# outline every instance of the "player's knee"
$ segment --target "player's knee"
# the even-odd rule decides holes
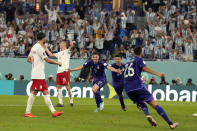
[[[61,85],[57,85],[57,89],[61,89]]]
[[[32,94],[36,96],[38,92],[36,91],[32,91]]]
[[[43,90],[43,95],[48,95],[49,94],[48,90],[44,91]]]
[[[151,106],[152,107],[154,108],[158,105],[156,101],[154,100],[149,103]]]
[[[92,92],[95,93],[96,93],[97,90],[94,88],[92,88]]]
[[[70,90],[70,85],[66,85],[66,88],[69,92]]]

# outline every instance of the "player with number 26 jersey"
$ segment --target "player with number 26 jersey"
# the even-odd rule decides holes
[[[146,65],[142,58],[140,58],[136,56],[135,55],[134,59],[127,63],[125,66],[124,79],[125,77],[124,85],[125,85],[124,87],[126,92],[128,92],[140,89],[144,87],[143,83],[141,79],[141,76],[142,68],[146,66]]]
[[[151,105],[157,112],[168,124],[171,129],[173,129],[177,127],[178,125],[178,123],[172,123],[168,116],[164,110],[154,99],[152,95],[147,89],[143,83],[140,76],[141,76],[141,72],[144,71],[150,73],[159,77],[164,78],[164,74],[163,73],[159,73],[146,66],[146,65],[142,58],[143,55],[141,47],[136,47],[134,50],[134,55],[135,55],[134,59],[127,63],[126,62],[124,73],[124,87],[127,94],[132,101],[136,104],[137,104],[137,107],[143,111],[147,119],[152,126],[157,126],[157,124],[155,120],[152,117],[149,112],[147,104]]]

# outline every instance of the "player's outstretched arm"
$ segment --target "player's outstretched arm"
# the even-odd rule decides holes
[[[74,46],[74,42],[73,44],[72,38],[69,38],[70,44],[69,50],[72,51],[72,50]]]
[[[107,66],[107,69],[113,72],[121,73],[121,70],[120,69],[116,69],[111,66]]]
[[[27,57],[27,62],[31,63],[32,65],[32,60],[30,56]]]
[[[52,60],[47,57],[47,58],[44,59],[47,63],[52,64],[56,64],[60,66],[62,66],[62,63],[61,62],[57,62]]]
[[[157,76],[160,77],[164,77],[164,74],[163,73],[159,73],[146,66],[144,68],[143,66],[143,71],[144,71]]]
[[[48,48],[44,45],[44,48],[48,55],[52,57],[56,57],[55,58],[57,57],[51,52],[50,52]]]
[[[74,71],[81,70],[83,67],[83,65],[73,68],[69,69],[67,69],[69,72]]]

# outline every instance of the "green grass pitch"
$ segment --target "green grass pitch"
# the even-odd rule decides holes
[[[125,112],[121,110],[118,99],[104,99],[105,107],[103,111],[96,113],[93,112],[95,108],[95,99],[84,99],[74,98],[74,104],[75,102],[74,108],[69,107],[68,98],[64,98],[65,108],[55,108],[59,111],[64,111],[64,115],[57,118],[52,118],[50,112],[48,108],[44,102],[43,97],[37,97],[34,103],[32,110],[32,114],[39,116],[38,118],[24,118],[24,113],[26,106],[27,96],[0,96],[0,131],[58,131],[62,130],[67,131],[164,131],[171,130],[163,119],[149,106],[150,113],[158,123],[158,127],[151,127],[145,118],[143,112],[138,110],[134,104],[129,100],[125,100],[127,111]],[[173,122],[177,121],[181,125],[175,130],[180,131],[197,131],[197,117],[193,117],[191,113],[197,113],[197,103],[179,102],[158,102],[165,110]],[[57,102],[57,98],[51,97],[54,106]]]

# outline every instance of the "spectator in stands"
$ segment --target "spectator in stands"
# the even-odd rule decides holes
[[[5,77],[6,80],[14,80],[13,76],[10,72],[9,74],[6,74]]]
[[[50,82],[54,82],[53,75],[49,75],[48,80]]]
[[[196,85],[192,83],[192,79],[190,77],[187,81],[186,86],[194,86]]]
[[[59,6],[58,5],[56,9],[53,7],[52,9],[48,9],[46,4],[45,6],[45,10],[46,10],[48,14],[49,22],[50,24],[52,21],[56,22],[58,17],[59,17],[58,14],[59,10]]]
[[[176,80],[172,80],[172,85],[175,86],[177,85],[177,81]]]
[[[126,27],[128,31],[129,34],[131,32],[129,31],[136,29],[135,20],[134,22],[135,11],[131,9],[133,8],[129,7],[128,8],[128,9],[126,13],[126,15],[127,17],[121,20],[124,21],[126,19],[127,20]]]
[[[154,85],[158,84],[157,83],[154,77],[153,76],[150,80],[149,84]]]
[[[176,84],[179,85],[183,85],[182,81],[180,77],[177,77],[176,80]]]
[[[20,75],[19,81],[20,80],[24,80],[24,75]]]

